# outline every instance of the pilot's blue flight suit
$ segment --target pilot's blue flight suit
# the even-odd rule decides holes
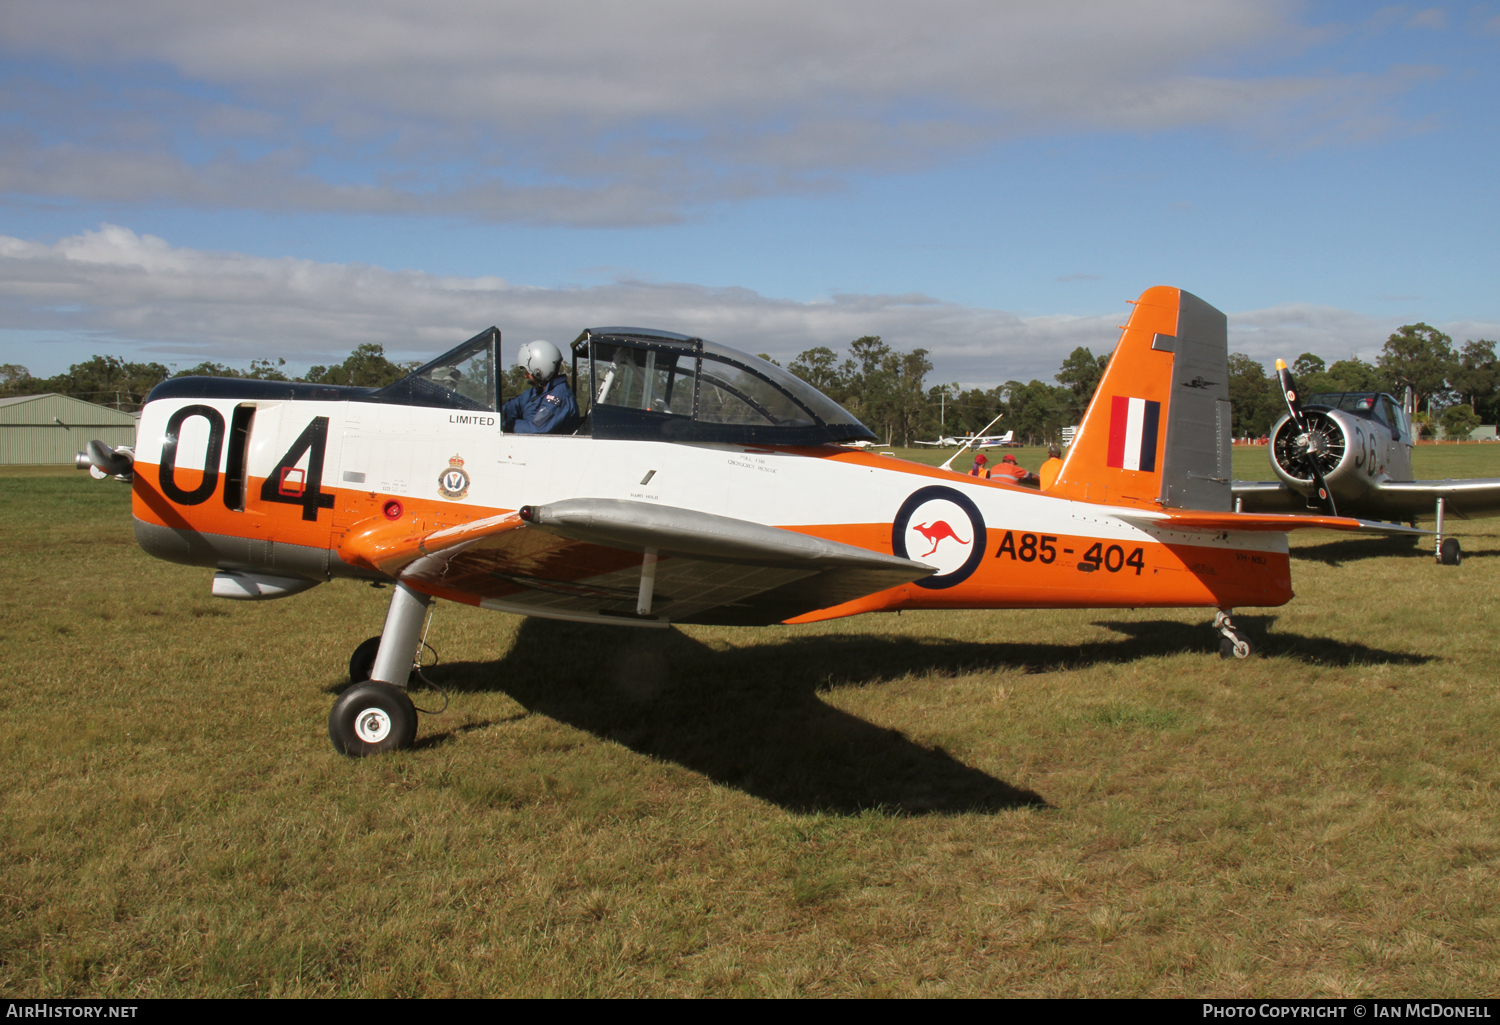
[[[581,419],[576,401],[565,375],[560,374],[543,388],[529,387],[519,395],[505,402],[501,411],[503,432],[536,434],[569,433],[578,427]]]

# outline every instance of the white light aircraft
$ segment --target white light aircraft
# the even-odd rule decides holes
[[[980,448],[1010,446],[1014,444],[1013,439],[1014,432],[1010,431],[1002,435],[990,435],[940,436],[936,441],[926,441],[916,440],[916,444],[926,446],[955,447],[967,447]]]
[[[1225,315],[1185,291],[1158,286],[1140,298],[1053,487],[1046,493],[845,447],[874,435],[828,397],[767,361],[694,337],[632,328],[587,329],[572,345],[572,376],[586,416],[568,436],[501,433],[499,331],[489,330],[380,390],[219,378],[180,378],[159,384],[144,407],[134,455],[93,442],[83,461],[101,473],[133,475],[133,515],[137,542],[155,557],[213,569],[213,594],[241,600],[281,599],[339,577],[394,584],[383,631],[357,648],[327,726],[335,748],[354,757],[411,746],[418,716],[406,691],[429,603],[437,597],[502,612],[624,627],[663,628],[678,624],[804,624],[867,612],[964,608],[1201,607],[1213,610],[1225,657],[1249,655],[1250,639],[1229,617],[1236,606],[1279,606],[1292,598],[1286,531],[1307,527],[1403,533],[1407,528],[1345,518],[1232,513],[1227,383],[1227,351]]]

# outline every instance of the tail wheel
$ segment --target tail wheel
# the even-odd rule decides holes
[[[1248,658],[1253,652],[1253,647],[1249,635],[1236,627],[1227,627],[1227,634],[1221,636],[1220,647],[1220,654],[1222,659],[1241,659]]]
[[[383,682],[363,682],[346,689],[335,702],[329,716],[329,736],[336,750],[351,757],[359,757],[412,747],[417,727],[417,713],[404,689]]]

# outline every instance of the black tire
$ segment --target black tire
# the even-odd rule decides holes
[[[1220,652],[1222,659],[1239,659],[1248,658],[1254,651],[1248,634],[1236,628],[1231,628],[1234,638],[1226,637],[1221,635]]]
[[[379,682],[363,682],[347,688],[335,702],[328,719],[329,736],[336,750],[351,757],[360,757],[412,747],[417,727],[417,713],[405,691],[391,684]]]
[[[349,664],[349,679],[351,683],[359,683],[370,679],[380,644],[381,637],[377,635],[368,639],[357,646],[351,656]]]
[[[1446,538],[1441,544],[1439,560],[1441,564],[1455,566],[1460,564],[1462,560],[1462,552],[1458,538]]]

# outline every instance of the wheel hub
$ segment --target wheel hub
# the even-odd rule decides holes
[[[392,727],[391,717],[384,711],[378,708],[370,708],[362,711],[356,716],[354,725],[357,736],[366,743],[375,744],[381,742],[390,734]]]

